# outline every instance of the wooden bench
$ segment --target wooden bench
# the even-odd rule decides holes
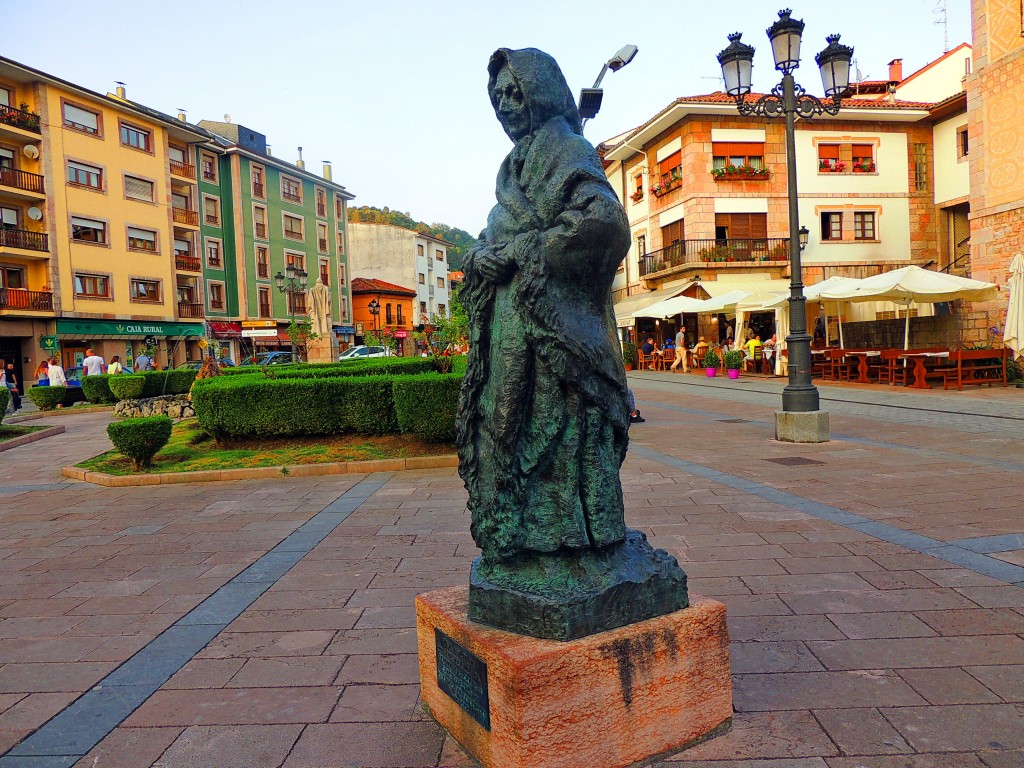
[[[942,369],[943,385],[945,390],[955,383],[958,390],[962,390],[964,384],[991,384],[1000,383],[1005,386],[1007,382],[1007,368],[1008,348],[1001,349],[979,349],[952,351],[949,358],[950,366]]]

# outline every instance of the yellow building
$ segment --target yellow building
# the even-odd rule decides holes
[[[0,296],[0,357],[17,353],[24,373],[29,375],[46,351],[57,343],[67,368],[76,364],[90,345],[108,360],[114,355],[131,359],[146,340],[157,343],[157,360],[162,366],[185,360],[187,339],[203,335],[202,318],[178,317],[177,269],[189,267],[174,255],[185,247],[191,252],[199,229],[194,144],[207,142],[209,135],[186,122],[128,101],[122,86],[116,94],[99,94],[9,60],[0,58],[0,200],[4,227],[0,239],[0,269],[6,290]]]

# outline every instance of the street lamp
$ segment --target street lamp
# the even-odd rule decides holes
[[[727,93],[734,97],[740,115],[785,118],[789,219],[789,251],[791,272],[790,333],[786,340],[789,354],[789,382],[783,393],[783,413],[819,412],[819,395],[811,380],[811,338],[807,331],[805,302],[802,279],[801,252],[806,245],[808,230],[799,225],[796,162],[794,141],[796,117],[807,119],[824,114],[835,116],[840,111],[842,94],[848,89],[853,48],[839,44],[840,35],[827,36],[828,46],[816,56],[827,100],[823,101],[805,92],[804,88],[795,82],[792,72],[799,66],[800,44],[805,22],[791,18],[791,9],[779,11],[779,19],[767,30],[777,70],[783,73],[782,82],[752,103],[745,98],[751,91],[754,48],[741,42],[741,33],[729,34],[730,45],[718,54]]]
[[[380,329],[378,323],[380,308],[380,302],[375,298],[368,303],[368,309],[374,319],[374,329],[376,335]]]
[[[639,51],[636,45],[628,44],[622,48],[610,59],[604,64],[592,88],[581,88],[578,111],[585,125],[587,120],[595,117],[601,106],[603,95],[603,91],[600,86],[606,73],[610,70],[615,72],[630,63]]]
[[[308,282],[308,273],[292,264],[288,264],[284,274],[279,271],[275,276],[275,282],[279,292],[287,294],[289,298],[288,302],[291,324],[295,325],[295,307],[296,303],[295,296],[300,294],[304,295]],[[293,354],[297,350],[293,339],[291,343]]]

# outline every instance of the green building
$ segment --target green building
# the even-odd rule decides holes
[[[347,257],[347,204],[354,196],[332,180],[330,163],[324,163],[322,176],[309,172],[300,158],[294,165],[269,155],[265,135],[235,123],[200,121],[199,126],[211,134],[212,142],[195,148],[198,173],[199,251],[202,256],[206,320],[224,355],[238,360],[260,351],[291,348],[286,329],[292,319],[306,316],[305,294],[279,290],[275,277],[292,267],[307,274],[308,288],[319,278],[331,289],[334,330],[340,349],[353,342],[354,334]]]

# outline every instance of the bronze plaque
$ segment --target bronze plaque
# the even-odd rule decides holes
[[[487,667],[486,663],[445,634],[439,629],[435,628],[435,637],[437,680],[439,688],[444,692],[485,729],[490,731]]]

